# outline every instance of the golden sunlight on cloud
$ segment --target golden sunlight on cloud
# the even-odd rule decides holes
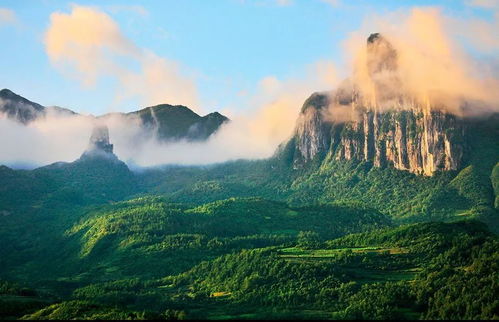
[[[5,8],[0,8],[0,26],[10,24],[14,24],[17,22],[17,18],[15,13],[13,10]]]
[[[58,12],[53,13],[50,18],[50,25],[45,34],[45,43],[46,51],[52,63],[65,73],[80,80],[84,86],[91,87],[103,76],[109,76],[114,78],[118,81],[119,89],[116,95],[117,102],[137,96],[141,98],[142,104],[151,105],[165,103],[186,105],[194,109],[198,108],[197,90],[194,81],[182,74],[181,68],[177,63],[158,56],[154,53],[138,47],[124,35],[117,24],[110,16],[96,8],[73,5],[70,14]]]
[[[269,76],[262,79],[259,84],[258,92],[255,96],[256,98],[255,105],[260,107],[241,123],[245,125],[243,132],[248,133],[257,145],[259,150],[264,151],[263,155],[268,156],[274,152],[277,145],[288,139],[292,135],[296,121],[303,103],[313,92],[320,91],[329,91],[337,85],[337,73],[333,63],[325,61],[321,61],[308,66],[306,75],[299,79],[291,78],[293,79],[280,80],[273,76]]]
[[[397,69],[391,73],[380,75],[387,83],[391,78],[401,82],[387,86],[395,91],[402,91],[406,94],[417,99],[421,103],[425,103],[434,107],[445,108],[457,114],[463,113],[461,108],[465,102],[473,103],[474,109],[471,113],[480,113],[484,110],[498,110],[499,96],[495,89],[499,86],[497,75],[489,75],[477,71],[476,64],[470,56],[466,54],[456,42],[456,35],[451,33],[456,31],[457,23],[443,16],[439,10],[434,8],[415,8],[407,14],[399,14],[388,17],[377,17],[359,33],[354,33],[347,43],[347,47],[353,58],[353,63],[355,74],[354,78],[361,91],[372,100],[376,98],[376,90],[367,68],[366,35],[373,31],[379,31],[393,46],[396,51],[397,59]],[[468,20],[469,28],[473,28],[473,23]]]

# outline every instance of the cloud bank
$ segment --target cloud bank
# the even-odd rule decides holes
[[[331,88],[336,80],[333,66],[326,61],[309,66],[307,74],[299,79],[278,80],[275,76],[267,76],[259,82],[256,93],[247,97],[256,108],[248,112],[231,115],[231,122],[225,124],[205,142],[190,142],[184,141],[164,143],[157,139],[154,130],[144,129],[140,119],[135,116],[112,113],[99,118],[99,122],[105,123],[109,128],[110,141],[114,146],[115,155],[130,165],[146,167],[167,164],[186,164],[195,165],[215,163],[244,158],[249,159],[267,158],[273,154],[277,146],[291,135],[302,103],[314,90]],[[59,113],[53,110],[43,117],[32,122],[25,126],[0,115],[0,160],[0,164],[40,166],[60,161],[70,162],[76,160],[86,148],[95,120],[93,116],[72,115],[65,113]]]
[[[72,117],[49,113],[46,118],[42,118],[25,126],[25,125],[0,116],[0,164],[5,164],[11,166],[21,165],[30,167],[46,165],[58,161],[72,161],[78,158],[87,146],[89,137],[88,135],[92,129],[92,124],[89,118],[83,117]]]

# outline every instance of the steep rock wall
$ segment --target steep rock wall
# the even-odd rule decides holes
[[[326,94],[316,94],[306,101],[298,119],[293,139],[295,152],[294,163],[295,168],[301,167],[309,161],[320,155],[326,155],[335,160],[347,160],[370,161],[377,167],[392,166],[401,170],[406,170],[416,174],[431,175],[438,171],[458,170],[461,166],[465,147],[465,128],[463,120],[457,116],[439,111],[426,111],[422,108],[417,107],[405,109],[376,112],[369,108],[358,107],[357,100],[353,100],[342,108],[351,110],[352,120],[348,121],[335,121],[334,111],[329,108],[330,100]]]

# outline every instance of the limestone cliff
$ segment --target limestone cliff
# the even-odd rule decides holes
[[[340,142],[334,156],[336,159],[373,161],[374,165],[379,167],[391,165],[400,170],[406,170],[418,174],[431,175],[437,171],[457,170],[461,165],[464,147],[463,145],[464,129],[462,122],[453,115],[436,112],[425,114],[412,111],[400,111],[379,113],[367,112],[361,113],[359,120],[346,124],[343,129]]]
[[[426,113],[416,110],[408,110],[376,112],[363,108],[356,108],[351,104],[347,107],[354,116],[355,120],[347,121],[336,121],[331,113],[335,113],[328,106],[329,99],[327,95],[315,93],[306,103],[298,119],[292,142],[294,153],[293,160],[295,168],[299,168],[309,161],[320,156],[335,160],[347,160],[370,161],[377,167],[390,166],[418,174],[431,175],[437,171],[458,170],[461,166],[464,150],[465,127],[462,119],[456,116],[438,111],[433,111]]]
[[[328,106],[328,96],[318,94],[314,94],[306,101],[296,125],[295,136],[295,141],[299,151],[299,162],[312,160],[315,156],[329,149],[331,139],[330,135],[330,131],[332,124],[326,121],[322,112],[322,110]]]

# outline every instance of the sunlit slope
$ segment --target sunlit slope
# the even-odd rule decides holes
[[[322,205],[292,208],[283,203],[258,198],[228,199],[194,207],[182,204],[171,203],[164,199],[147,197],[110,205],[89,213],[76,224],[65,232],[68,242],[78,248],[78,252],[81,262],[90,264],[97,260],[102,265],[110,267],[125,275],[141,275],[156,276],[180,270],[191,261],[199,260],[199,256],[193,254],[201,250],[206,252],[203,256],[209,257],[230,249],[261,247],[282,243],[288,240],[293,240],[300,231],[317,231],[322,238],[330,238],[355,232],[391,226],[390,219],[376,211],[368,208],[360,208],[353,205]],[[178,260],[178,254],[184,254],[185,264]],[[139,267],[147,263],[148,271],[141,271]],[[170,262],[174,256],[178,263]]]
[[[151,281],[127,280],[93,284],[76,290],[73,294],[73,299],[92,301],[107,305],[118,305],[127,310],[145,308],[173,308],[184,311],[188,318],[260,318],[413,319],[423,318],[452,319],[458,318],[479,319],[488,319],[496,317],[494,295],[498,290],[494,281],[497,277],[497,237],[489,233],[483,224],[473,221],[455,223],[425,223],[350,235],[336,239],[324,241],[312,248],[302,246],[305,240],[299,239],[285,245],[249,250],[234,251],[200,263],[182,273]]]

